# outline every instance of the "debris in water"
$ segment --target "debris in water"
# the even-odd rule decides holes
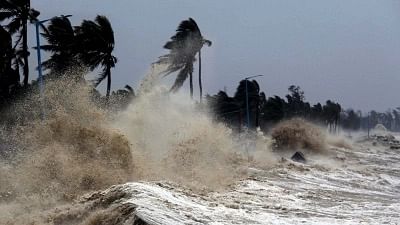
[[[306,161],[306,160],[303,153],[298,151],[296,152],[295,152],[293,156],[292,155],[291,160],[295,161],[296,162],[305,163]]]

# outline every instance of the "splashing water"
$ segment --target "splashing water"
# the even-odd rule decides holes
[[[3,129],[1,140],[6,140],[7,149],[0,149],[8,152],[8,158],[0,160],[0,200],[2,207],[7,206],[0,215],[0,221],[11,220],[32,210],[40,210],[51,206],[57,203],[70,200],[88,191],[107,187],[114,184],[123,183],[131,179],[135,175],[129,143],[123,135],[116,130],[111,128],[106,112],[95,106],[90,100],[88,88],[80,83],[64,80],[48,82],[46,92],[46,120],[40,120],[42,109],[33,99],[38,99],[37,93],[32,93],[32,98],[18,102],[9,112],[19,117]]]
[[[140,97],[124,112],[120,114],[113,125],[118,128],[124,133],[132,145],[132,149],[138,149],[134,153],[134,159],[141,159],[133,163],[143,169],[144,179],[168,179],[198,187],[218,188],[225,183],[230,183],[240,175],[235,171],[240,170],[241,153],[237,145],[233,140],[231,130],[221,124],[214,123],[207,114],[198,111],[189,98],[181,95],[167,95],[165,88],[155,88],[152,92]]]
[[[157,63],[153,63],[150,68],[150,70],[149,70],[141,81],[140,86],[139,84],[139,89],[138,91],[139,95],[142,95],[153,90],[153,88],[159,85],[160,77],[162,73],[166,70],[168,66],[167,64]]]
[[[163,68],[155,65],[141,84],[140,94],[124,111],[117,113],[101,109],[92,101],[89,88],[81,83],[64,79],[48,82],[46,87],[45,120],[40,119],[42,108],[37,106],[38,93],[33,93],[26,99],[20,101],[7,112],[8,121],[0,133],[0,138],[3,142],[0,157],[0,224],[104,224],[120,224],[124,221],[161,224],[196,224],[218,222],[229,225],[233,221],[240,223],[262,224],[266,221],[279,221],[283,224],[293,224],[306,222],[342,224],[352,218],[357,222],[371,223],[397,221],[383,206],[395,207],[400,196],[394,190],[398,185],[398,157],[392,152],[372,149],[350,143],[339,138],[333,138],[310,124],[297,121],[284,122],[275,129],[276,133],[295,142],[292,146],[306,148],[309,165],[303,165],[285,160],[280,152],[271,150],[272,139],[261,133],[252,136],[254,140],[240,139],[226,126],[216,122],[186,96],[178,94],[170,94],[167,88],[158,85],[159,73]],[[106,188],[117,185],[103,192],[95,192],[76,203],[70,202],[85,193]],[[293,139],[293,127],[303,129],[308,135]],[[369,202],[368,218],[362,216],[362,205]],[[361,213],[348,213],[348,206],[355,206]],[[387,213],[389,220],[379,220],[380,212]],[[363,195],[368,201],[360,201]],[[374,165],[369,169],[365,170],[367,165]],[[382,162],[391,163],[384,167]],[[338,192],[341,198],[335,198]]]
[[[91,100],[90,89],[82,83],[65,79],[47,82],[45,96],[45,120],[41,120],[42,108],[36,104],[39,98],[38,93],[33,93],[29,99],[22,100],[9,110],[10,123],[4,128],[0,139],[7,141],[7,157],[0,160],[0,201],[1,209],[0,221],[16,222],[14,218],[19,217],[24,223],[32,220],[31,216],[24,220],[22,215],[37,215],[32,211],[39,212],[63,202],[67,202],[86,192],[105,188],[113,185],[136,180],[171,180],[191,187],[198,190],[206,189],[215,190],[223,188],[244,176],[242,153],[232,138],[232,132],[222,124],[214,123],[206,113],[196,111],[196,106],[187,98],[180,95],[170,95],[165,88],[156,86],[151,91],[148,87],[154,83],[152,76],[143,82],[142,94],[124,111],[118,114],[113,114],[98,107]]]

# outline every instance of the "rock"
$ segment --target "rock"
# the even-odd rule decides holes
[[[299,151],[295,152],[293,156],[292,155],[291,160],[295,161],[296,162],[305,163],[306,161],[306,160],[303,153],[301,152],[297,152]]]
[[[391,144],[390,149],[397,149],[395,150],[400,149],[400,145],[392,145]]]

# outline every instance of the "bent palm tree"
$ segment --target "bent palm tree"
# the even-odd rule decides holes
[[[191,18],[188,19],[181,22],[176,31],[175,35],[171,37],[171,40],[167,42],[164,46],[164,48],[170,50],[168,54],[161,56],[157,62],[161,64],[168,64],[167,68],[164,72],[165,76],[175,72],[179,71],[174,83],[172,87],[171,86],[171,91],[176,92],[182,86],[184,82],[189,76],[190,80],[190,95],[193,99],[193,65],[195,61],[195,57],[198,52],[199,54],[199,63],[201,63],[201,56],[200,51],[204,44],[211,46],[211,41],[204,39],[196,22]],[[199,75],[200,97],[200,101],[202,98],[201,68],[199,65]]]
[[[40,13],[31,7],[30,0],[0,0],[0,21],[2,21],[10,19],[11,21],[7,26],[9,32],[12,34],[19,32],[19,36],[16,44],[17,46],[22,39],[22,45],[21,50],[18,51],[23,59],[23,70],[24,78],[23,82],[24,86],[28,86],[29,76],[29,70],[28,59],[29,55],[28,46],[28,41],[27,28],[28,20],[32,22],[37,20]]]
[[[80,26],[75,29],[76,33],[77,43],[79,43],[80,54],[79,55],[81,60],[88,66],[91,71],[95,70],[97,67],[102,66],[103,70],[99,75],[95,81],[93,86],[97,87],[103,80],[107,78],[107,92],[106,96],[109,97],[110,93],[111,85],[111,68],[113,68],[117,62],[117,58],[112,55],[114,48],[115,43],[114,40],[114,33],[111,24],[108,19],[104,16],[98,15],[95,19],[95,21],[84,20]]]
[[[75,32],[68,18],[66,17],[56,17],[51,20],[49,25],[47,28],[46,32],[41,34],[47,41],[49,44],[40,46],[41,49],[52,53],[52,56],[46,61],[41,64],[46,69],[50,69],[52,73],[59,75],[63,75],[71,67],[78,63],[76,59],[77,52]]]

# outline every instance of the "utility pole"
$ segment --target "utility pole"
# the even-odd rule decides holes
[[[369,140],[370,136],[370,112],[368,112],[367,121],[367,135],[369,136],[367,136]]]

